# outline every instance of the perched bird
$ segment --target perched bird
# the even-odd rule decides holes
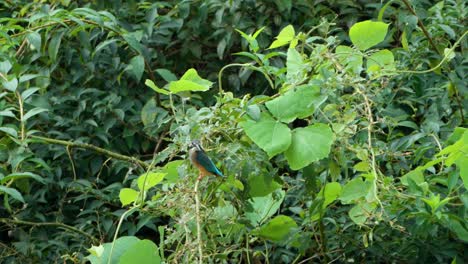
[[[214,175],[224,177],[224,176],[207,155],[206,153],[201,146],[199,140],[193,140],[190,145],[189,155],[192,163],[194,165],[199,169],[200,173],[198,179],[200,180],[205,176],[210,175]]]

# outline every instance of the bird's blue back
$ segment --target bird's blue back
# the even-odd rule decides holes
[[[204,151],[196,151],[196,161],[207,170],[207,171],[216,175],[224,177],[224,176],[215,165],[211,160],[206,154]]]

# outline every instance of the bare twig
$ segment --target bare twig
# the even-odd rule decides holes
[[[90,144],[84,143],[80,143],[69,141],[54,139],[45,137],[37,136],[30,136],[33,138],[46,143],[61,145],[69,147],[76,148],[88,149],[96,152],[116,159],[130,162],[136,164],[140,166],[145,170],[149,168],[149,164],[145,162],[134,157],[124,155],[105,149]]]
[[[59,222],[33,222],[20,220],[16,219],[6,218],[0,218],[0,222],[2,222],[6,224],[18,224],[22,225],[39,226],[54,226],[72,231],[79,234],[83,235],[88,238],[92,241],[97,243],[99,241],[91,235],[83,231],[72,226],[67,225]]]
[[[418,20],[418,24],[422,30],[424,34],[435,51],[440,55],[442,55],[441,54],[434,42],[429,33],[425,27],[421,20],[418,16],[415,11],[412,7],[408,0],[402,0],[402,1],[408,9]]]
[[[196,213],[197,233],[198,255],[199,253],[199,264],[203,264],[203,253],[201,231],[201,226],[200,207],[200,203],[198,189],[200,180],[202,179],[198,178],[196,179],[194,190],[195,195],[195,199],[196,205],[195,203]]]

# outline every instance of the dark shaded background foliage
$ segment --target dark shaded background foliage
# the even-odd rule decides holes
[[[314,179],[306,178],[300,173],[290,171],[282,158],[269,159],[256,146],[247,146],[245,138],[238,143],[220,140],[224,133],[215,130],[217,124],[228,123],[230,114],[235,116],[239,101],[222,98],[229,107],[202,108],[214,104],[217,89],[186,99],[175,99],[177,107],[187,107],[183,124],[175,124],[169,112],[169,101],[161,98],[148,102],[155,94],[143,84],[147,78],[162,86],[169,77],[163,68],[180,77],[188,68],[195,68],[201,76],[216,82],[220,69],[228,63],[249,61],[232,53],[248,50],[248,44],[235,29],[251,34],[265,25],[265,30],[257,39],[261,48],[267,48],[282,27],[291,24],[299,31],[306,32],[319,25],[313,32],[320,37],[336,36],[338,42],[349,44],[346,33],[355,22],[375,18],[383,4],[366,1],[212,1],[172,1],[155,3],[134,1],[51,1],[44,3],[25,1],[5,1],[0,4],[0,37],[8,40],[0,49],[0,61],[10,61],[13,72],[19,75],[26,73],[40,75],[22,84],[24,88],[38,87],[38,91],[26,103],[27,108],[40,107],[50,110],[27,121],[26,131],[38,130],[39,134],[54,138],[89,143],[115,152],[149,161],[156,153],[160,162],[185,158],[183,150],[190,136],[201,135],[212,138],[211,145],[220,149],[216,159],[225,159],[225,170],[231,171],[241,167],[240,177],[247,189],[237,194],[240,201],[248,198],[247,177],[251,171],[267,173],[290,189],[282,206],[282,214],[289,214],[299,221],[301,212],[308,208],[326,177],[326,168],[339,162],[343,175],[354,175],[355,154],[346,153],[337,160],[322,161],[311,169]],[[111,242],[119,216],[124,212],[118,199],[119,190],[142,172],[143,168],[89,151],[55,145],[46,145],[30,140],[24,145],[3,136],[1,140],[0,173],[6,175],[14,171],[31,171],[44,178],[44,184],[27,180],[15,182],[27,205],[10,201],[12,208],[1,208],[0,214],[3,219],[17,219],[33,222],[59,222],[85,231],[101,242]],[[380,170],[387,176],[398,177],[429,160],[438,150],[434,138],[443,142],[456,126],[462,126],[468,103],[466,96],[466,57],[457,56],[439,71],[419,75],[402,74],[393,78],[372,98],[378,127],[376,143]],[[465,259],[464,244],[439,223],[431,222],[422,225],[415,212],[424,211],[425,204],[400,197],[387,204],[392,220],[364,228],[353,224],[347,216],[349,206],[338,206],[329,212],[319,235],[317,225],[304,226],[303,248],[255,241],[251,244],[254,261],[265,262],[261,252],[268,248],[271,263],[292,262],[299,251],[305,260],[317,253],[320,246],[325,245],[328,253],[319,257],[321,261],[353,259],[360,262],[379,262],[393,260],[397,262],[447,262],[456,257]],[[406,32],[410,50],[394,49],[400,68],[427,69],[437,64],[444,49],[454,43],[466,28],[464,19],[466,11],[463,1],[446,1],[441,11],[432,1],[412,1],[418,16],[428,29],[437,47],[437,52],[419,30],[416,17],[398,0],[385,10],[385,21],[392,23],[390,36],[380,47],[401,48],[401,35]],[[3,221],[0,255],[5,263],[62,262],[63,257],[71,262],[80,262],[92,242],[88,238],[57,226],[43,226]],[[171,223],[172,213],[169,205],[129,217],[124,223],[120,233],[149,238],[159,244],[159,232],[157,227]],[[260,73],[230,68],[223,74],[223,88],[238,97],[246,95],[276,94]],[[21,45],[24,38],[13,36],[53,21],[38,30],[42,41],[39,49]],[[230,257],[245,260],[245,255],[229,252],[229,244],[245,243],[242,237],[237,240],[225,241],[225,254],[218,254],[218,260]],[[153,125],[144,124],[145,106],[159,113]],[[444,195],[449,194],[446,183],[435,183],[431,188]],[[457,205],[449,209],[455,214],[466,217],[466,207]],[[108,12],[106,23],[98,24],[99,16],[89,10]],[[351,145],[363,144],[366,134],[359,131]],[[70,19],[70,15],[95,22],[81,25]],[[1,97],[0,104],[2,109],[13,103],[8,97]],[[144,69],[135,69],[142,65],[131,61],[138,56],[144,57]],[[189,201],[182,186],[180,197],[171,202]],[[174,242],[167,250],[168,254],[177,254],[178,245]],[[241,164],[232,153],[253,159]],[[339,87],[337,98],[347,93],[346,87]],[[185,138],[174,132],[189,129],[196,132],[185,132]],[[8,124],[7,117],[0,117],[0,125]],[[457,51],[463,53],[466,49],[466,40]],[[343,105],[341,110],[353,111],[351,106]],[[226,134],[241,137],[239,131]],[[374,234],[372,243],[368,242],[370,232]],[[132,37],[122,37],[127,31]],[[78,12],[76,8],[88,8]],[[246,206],[240,202],[237,207]]]

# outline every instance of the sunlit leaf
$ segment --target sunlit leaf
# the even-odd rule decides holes
[[[161,260],[158,251],[158,247],[152,241],[145,239],[146,240],[141,240],[135,243],[124,252],[120,257],[119,264],[132,264],[136,263],[141,264],[160,264]]]
[[[276,38],[276,40],[272,43],[268,49],[271,49],[283,46],[289,44],[290,41],[294,39],[295,35],[295,31],[293,26],[292,25],[288,25],[280,31],[280,32]]]
[[[378,44],[384,40],[387,33],[388,27],[390,25],[382,22],[375,22],[368,20],[367,21],[359,22],[353,25],[349,31],[349,35],[352,42],[355,46],[361,50],[366,50]]]
[[[137,181],[138,185],[139,190],[147,190],[161,182],[167,174],[168,173],[156,172],[149,172],[143,174],[139,176]]]
[[[119,194],[119,198],[122,204],[122,206],[128,205],[129,204],[135,202],[139,194],[139,192],[133,189],[128,188],[124,188],[122,189],[121,189]]]

